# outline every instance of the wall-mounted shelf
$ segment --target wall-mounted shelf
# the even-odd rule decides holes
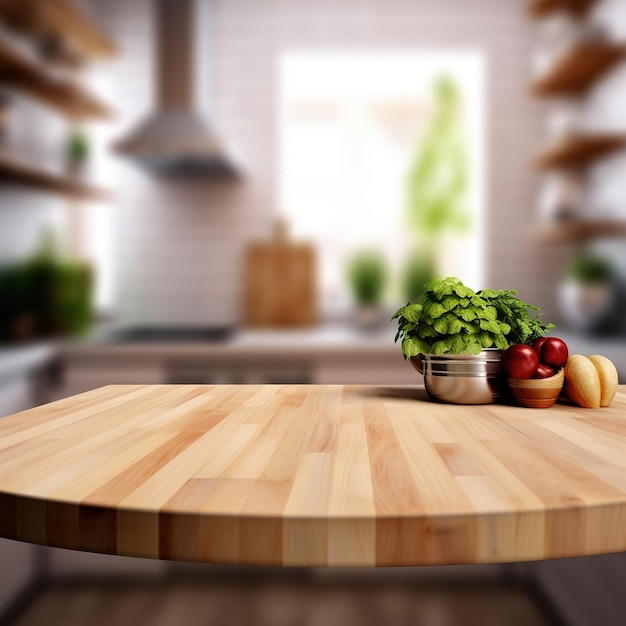
[[[587,40],[577,42],[556,58],[552,65],[531,83],[531,93],[538,97],[580,97],[585,95],[593,86],[626,58],[626,42],[600,41]],[[553,145],[549,146],[535,157],[534,166],[540,170],[574,170],[588,166],[626,147],[626,133],[578,132]],[[587,215],[586,218],[545,221],[534,225],[531,232],[536,241],[549,244],[580,244],[598,239],[626,238],[626,219],[596,219]],[[527,6],[529,16],[537,20],[558,12],[567,13],[574,18],[583,20],[600,0],[531,0]]]
[[[580,168],[591,164],[618,151],[626,146],[626,135],[614,133],[587,133],[572,136],[555,145],[548,148],[537,156],[534,163],[537,168],[543,170]]]
[[[532,83],[532,93],[537,96],[574,96],[582,94],[626,57],[626,44],[609,42],[580,42],[559,57],[552,67]]]
[[[110,199],[110,194],[104,190],[67,175],[54,173],[18,159],[0,150],[0,185],[6,184],[23,186],[37,190],[56,193],[73,198],[98,201],[105,201]]]
[[[17,29],[28,35],[39,36],[51,36],[65,40],[70,40],[84,55],[97,58],[107,58],[117,54],[117,47],[107,34],[103,32],[85,11],[70,0],[0,0],[0,17]]]
[[[599,238],[621,238],[626,237],[626,220],[565,220],[561,222],[555,222],[541,223],[534,226],[533,233],[534,238],[543,243],[578,243]]]
[[[535,19],[541,19],[558,12],[565,12],[569,13],[577,18],[582,18],[589,13],[591,9],[599,0],[534,0],[528,7],[528,12],[531,17]]]
[[[5,42],[0,41],[0,83],[20,91],[48,105],[71,119],[86,119],[90,118],[105,119],[112,117],[113,113],[112,109],[80,86],[67,80],[56,79],[48,74],[44,67],[28,58],[12,48]]]

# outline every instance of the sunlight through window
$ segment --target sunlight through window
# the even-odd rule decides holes
[[[465,51],[440,53],[412,52],[288,52],[282,56],[280,65],[279,130],[280,212],[287,220],[295,237],[315,241],[318,250],[322,304],[325,311],[344,309],[349,303],[345,267],[350,256],[360,250],[378,250],[389,266],[390,281],[385,293],[387,302],[401,301],[408,295],[402,282],[412,258],[431,258],[434,272],[458,277],[479,289],[482,284],[484,259],[483,218],[485,211],[485,64],[481,53]]]

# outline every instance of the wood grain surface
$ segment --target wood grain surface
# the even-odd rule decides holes
[[[625,551],[626,545],[626,387],[622,386],[610,408],[590,410],[559,404],[543,411],[503,405],[455,406],[428,402],[422,388],[359,386],[162,386],[110,386],[52,403],[0,420],[0,536],[46,545],[122,555],[207,562],[297,566],[392,566],[532,560]]]

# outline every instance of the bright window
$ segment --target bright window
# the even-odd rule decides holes
[[[346,52],[287,52],[280,62],[279,157],[279,207],[295,237],[315,241],[319,253],[322,306],[327,312],[345,308],[349,301],[345,278],[346,259],[360,248],[376,248],[384,254],[396,279],[411,252],[432,235],[411,225],[407,177],[427,158],[437,140],[437,86],[443,79],[458,95],[456,156],[461,145],[463,166],[462,203],[466,219],[464,229],[448,228],[437,239],[437,263],[440,274],[455,275],[477,289],[483,286],[483,221],[485,198],[485,170],[484,159],[485,113],[484,60],[480,53],[466,51],[445,53],[407,52],[374,53]],[[445,140],[432,173],[425,178],[446,177],[454,157],[446,156]],[[397,280],[388,290],[388,300],[398,301],[402,298]],[[420,192],[420,203],[430,192]]]

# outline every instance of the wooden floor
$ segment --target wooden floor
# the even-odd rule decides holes
[[[480,584],[399,586],[364,585],[352,582],[286,581],[222,581],[175,580],[167,583],[151,583],[101,584],[85,581],[50,585],[38,593],[21,613],[11,622],[11,626],[319,626],[550,626],[555,625],[528,592],[521,588]]]

